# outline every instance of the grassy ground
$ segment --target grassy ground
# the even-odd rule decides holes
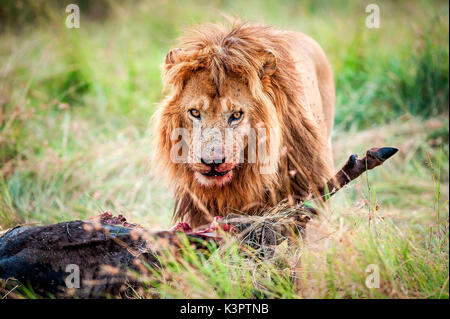
[[[150,281],[148,289],[136,292],[134,297],[147,297],[156,292],[164,297],[197,297],[368,298],[449,298],[448,216],[449,150],[448,144],[449,66],[448,3],[437,1],[380,3],[381,29],[366,29],[365,24],[365,2],[319,1],[248,1],[239,2],[217,1],[199,1],[187,4],[180,1],[101,2],[100,9],[81,6],[81,29],[67,29],[64,25],[65,17],[64,8],[37,5],[22,0],[22,9],[6,1],[0,12],[0,230],[22,223],[49,223],[89,217],[105,210],[123,214],[130,220],[159,230],[170,227],[173,202],[171,195],[154,176],[150,160],[152,135],[149,120],[161,95],[159,64],[184,26],[203,21],[222,21],[221,12],[238,15],[243,18],[308,33],[323,46],[334,68],[337,88],[336,125],[333,140],[336,166],[340,166],[351,153],[362,154],[368,147],[385,145],[400,147],[400,153],[382,167],[365,175],[330,201],[323,219],[312,225],[308,236],[295,253],[283,246],[274,261],[254,262],[243,259],[233,247],[216,251],[208,261],[202,260],[187,252],[185,262],[173,264],[157,278]],[[366,288],[366,267],[371,264],[377,265],[380,272],[380,288]],[[298,285],[292,284],[292,266],[301,254],[302,264],[297,273]],[[35,296],[20,287],[8,296]],[[7,294],[5,282],[0,282],[1,294]]]

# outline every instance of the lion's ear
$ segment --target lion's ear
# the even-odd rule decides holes
[[[262,53],[262,60],[263,64],[262,69],[262,76],[266,75],[270,76],[274,74],[275,70],[276,70],[277,62],[276,58],[272,51],[268,49],[265,49]]]
[[[173,48],[175,49],[171,49],[167,54],[165,58],[165,63],[166,65],[175,64],[178,62],[182,52],[182,49],[178,48]]]

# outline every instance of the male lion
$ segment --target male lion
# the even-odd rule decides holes
[[[176,202],[175,217],[188,222],[195,227],[211,221],[212,216],[222,216],[232,211],[244,214],[258,214],[264,208],[275,204],[286,198],[292,203],[302,199],[309,193],[323,186],[332,173],[332,163],[330,136],[333,125],[335,93],[332,69],[321,47],[313,40],[302,33],[277,30],[270,27],[236,22],[229,28],[216,25],[203,25],[192,29],[189,34],[181,39],[178,47],[167,54],[163,68],[164,87],[171,87],[171,92],[160,105],[156,114],[156,150],[162,173],[168,177],[175,190]]]

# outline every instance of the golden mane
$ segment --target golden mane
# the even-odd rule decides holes
[[[195,226],[208,221],[208,216],[225,215],[228,207],[249,214],[257,214],[263,207],[273,205],[287,197],[291,202],[304,198],[309,191],[320,187],[331,174],[331,166],[328,159],[324,159],[324,150],[328,148],[327,139],[317,126],[299,93],[303,90],[291,51],[292,47],[288,38],[280,36],[281,32],[270,27],[239,22],[234,22],[230,27],[208,24],[195,27],[179,40],[178,47],[167,54],[163,68],[163,80],[164,88],[171,87],[171,93],[164,99],[155,115],[157,121],[156,136],[157,161],[161,166],[161,172],[166,175],[175,189],[176,204],[175,218],[188,220]],[[231,75],[238,76],[245,82],[258,106],[258,117],[266,128],[278,128],[281,134],[270,141],[275,144],[279,152],[277,173],[269,175],[259,174],[256,165],[248,164],[237,172],[236,180],[226,187],[206,193],[192,182],[192,177],[185,166],[173,163],[170,158],[170,150],[174,142],[170,138],[171,131],[177,127],[184,127],[177,113],[177,103],[187,79],[199,70],[208,70],[211,79],[219,90],[225,78]],[[264,72],[269,59],[276,56],[276,70],[272,72]]]

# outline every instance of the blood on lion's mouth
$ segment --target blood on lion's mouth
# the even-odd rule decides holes
[[[219,172],[213,169],[212,169],[208,172],[200,172],[198,171],[194,173],[194,176],[197,182],[206,187],[218,186],[220,187],[225,185],[231,182],[233,175],[233,170],[228,170],[223,172]]]

